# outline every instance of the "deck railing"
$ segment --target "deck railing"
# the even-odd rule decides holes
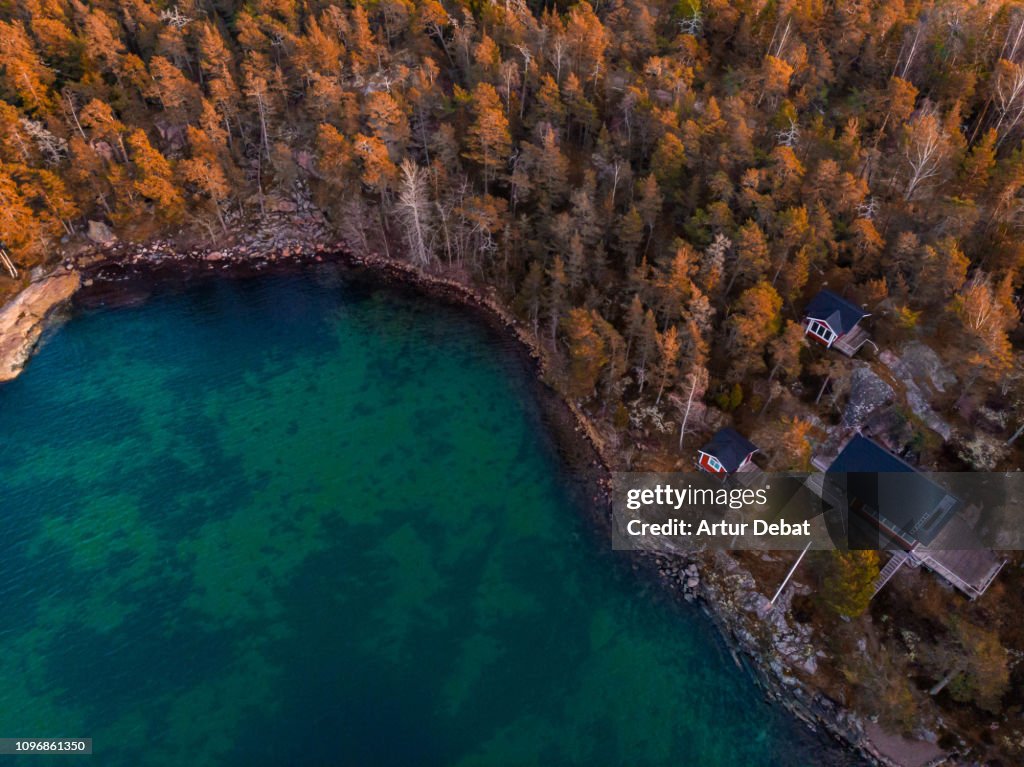
[[[851,331],[833,342],[831,347],[849,356],[853,356],[869,339],[869,333],[863,326],[857,326]]]
[[[940,575],[954,586],[966,594],[973,600],[983,595],[1006,563],[1005,559],[990,571],[982,582],[978,584],[972,584],[959,576],[948,567],[931,555],[928,550],[916,546],[910,553],[911,557],[921,564]]]

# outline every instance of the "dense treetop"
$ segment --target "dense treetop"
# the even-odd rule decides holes
[[[1020,315],[1016,299],[1024,256],[1019,229],[1024,167],[1024,5],[964,2],[766,2],[606,0],[573,4],[405,0],[341,3],[283,0],[154,2],[147,1],[7,0],[0,4],[0,237],[19,268],[52,259],[57,241],[99,218],[128,240],[184,230],[217,241],[237,222],[258,218],[270,199],[309,195],[352,248],[388,247],[424,266],[451,266],[496,287],[541,334],[569,344],[571,391],[616,406],[627,389],[664,408],[667,393],[714,394],[728,407],[760,373],[775,387],[801,375],[799,309],[824,284],[867,306],[891,334],[945,332],[969,388],[1006,382],[1017,365],[1011,340]]]

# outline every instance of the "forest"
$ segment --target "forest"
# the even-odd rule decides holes
[[[459,275],[494,292],[555,355],[554,383],[618,433],[626,464],[640,469],[691,465],[683,448],[702,434],[685,422],[695,404],[702,413],[693,424],[731,421],[767,446],[769,468],[807,469],[816,437],[835,423],[851,361],[807,347],[800,322],[806,302],[824,286],[866,308],[880,349],[920,340],[958,380],[941,413],[954,429],[946,442],[908,415],[907,457],[928,468],[989,470],[1019,467],[1024,395],[1021,317],[1024,276],[1024,3],[875,0],[606,0],[542,3],[519,0],[185,0],[176,4],[146,0],[0,0],[0,241],[0,296],[17,291],[36,267],[51,268],[98,223],[127,243],[163,236],[215,246],[297,200],[314,208],[352,252],[384,251],[425,269]],[[995,631],[978,628],[991,614],[955,621],[936,605],[921,623],[951,640],[945,647],[975,648],[979,672],[944,691],[949,706],[968,705],[974,715],[1024,704]],[[899,672],[899,689],[876,686],[865,667],[836,671],[864,702],[898,723],[922,696]],[[905,660],[932,684],[949,664],[936,645]],[[835,567],[822,575],[823,594],[839,588]],[[1024,647],[1020,626],[1004,631],[1003,642]]]
[[[1013,344],[1021,309],[1020,195],[1024,180],[1024,9],[1012,3],[618,2],[564,6],[393,0],[346,5],[324,2],[181,3],[9,0],[0,4],[0,237],[9,256],[3,289],[14,290],[14,273],[50,261],[94,219],[128,241],[188,231],[213,243],[283,201],[307,197],[353,249],[386,248],[420,265],[453,268],[491,286],[537,330],[567,350],[567,386],[577,398],[595,398],[622,423],[654,418],[674,390],[733,411],[744,401],[786,397],[785,385],[827,370],[806,370],[798,321],[807,298],[826,284],[871,311],[883,341],[930,335],[965,385],[960,408],[970,395],[1012,434],[1024,408],[1022,361]],[[1008,458],[998,439],[961,448],[961,459],[987,469]],[[791,422],[779,440],[802,444],[801,423]],[[626,391],[644,407],[623,407]],[[799,464],[799,449],[779,461]]]

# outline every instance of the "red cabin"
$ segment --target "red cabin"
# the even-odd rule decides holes
[[[717,476],[723,476],[741,470],[749,464],[758,448],[732,428],[724,428],[715,433],[711,441],[698,450],[697,464],[701,469]]]
[[[829,348],[835,348],[851,357],[869,340],[869,333],[859,325],[860,321],[870,315],[857,305],[828,290],[821,290],[808,305],[804,319],[805,335]]]

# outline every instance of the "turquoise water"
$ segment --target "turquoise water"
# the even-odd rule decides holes
[[[50,337],[22,377],[0,390],[0,737],[92,737],[94,757],[23,758],[24,764],[165,765],[519,765],[604,764],[795,765],[851,763],[764,702],[748,676],[737,669],[700,613],[659,597],[602,538],[584,510],[580,483],[551,443],[529,373],[510,346],[462,311],[392,290],[377,290],[325,268],[315,276],[210,282],[164,292],[138,307],[85,312]]]

